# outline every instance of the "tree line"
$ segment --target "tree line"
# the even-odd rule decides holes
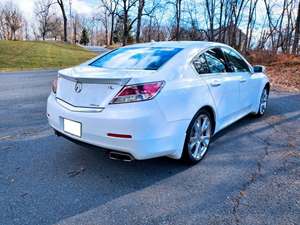
[[[16,5],[11,2],[0,4],[0,39],[12,40],[21,39],[29,39],[44,40],[52,39],[75,43],[81,42],[99,45],[125,45],[133,43],[168,40],[202,40],[222,42],[230,45],[240,51],[247,51],[251,49],[266,49],[275,53],[279,52],[300,54],[299,40],[300,36],[300,0],[169,0],[165,1],[155,0],[100,0],[91,15],[83,15],[72,9],[72,0],[36,0],[34,11],[34,21],[29,22]]]

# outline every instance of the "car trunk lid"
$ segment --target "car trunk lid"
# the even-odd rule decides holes
[[[115,95],[133,78],[142,75],[140,71],[109,70],[107,69],[85,66],[83,67],[81,66],[76,68],[70,69],[66,69],[59,72],[58,81],[58,86],[56,96],[59,100],[67,104],[71,107],[90,108],[96,108],[94,109],[104,108],[108,105]]]

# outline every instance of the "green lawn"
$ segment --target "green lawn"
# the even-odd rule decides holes
[[[73,66],[81,63],[97,55],[78,46],[74,45],[55,42],[29,41],[0,41],[0,71],[12,71],[23,70],[38,69],[57,68],[61,68]]]

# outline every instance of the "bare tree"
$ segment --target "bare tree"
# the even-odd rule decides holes
[[[171,29],[171,33],[175,34],[171,36],[174,36],[176,41],[180,40],[180,29],[182,17],[182,0],[173,0],[166,2],[165,8],[168,5],[172,5],[175,9],[175,29],[173,26],[169,29]],[[172,37],[173,40],[174,37]]]
[[[250,0],[249,10],[248,14],[248,18],[246,32],[246,37],[244,47],[243,49],[246,51],[249,47],[251,42],[253,30],[255,23],[255,16],[256,8],[258,1],[259,0]]]
[[[181,20],[182,8],[182,0],[176,0],[175,5],[175,13],[176,23],[175,38],[177,42],[180,38],[180,24]]]
[[[135,6],[138,1],[139,0],[123,0],[120,2],[121,6],[121,11],[117,13],[117,14],[122,21],[123,23],[123,32],[122,45],[124,46],[127,44],[130,30],[131,30],[134,23],[137,19],[137,17],[131,20],[130,21],[129,14],[130,10]]]
[[[219,28],[218,41],[221,41],[222,37],[222,31],[221,33],[222,29],[222,27],[223,13],[225,16],[224,10],[225,0],[220,0],[219,5],[220,3],[219,7],[220,11],[219,20]]]
[[[292,45],[292,39],[293,33],[295,29],[294,22],[294,13],[293,13],[296,6],[296,2],[294,0],[290,0],[290,5],[287,9],[287,22],[285,30],[285,35],[284,33],[282,48],[283,48],[283,52],[288,53],[290,53],[292,49],[291,47]]]
[[[119,4],[119,0],[101,0],[101,5],[109,12],[110,22],[110,30],[109,45],[112,45],[113,43],[113,38],[115,22],[115,18],[117,15],[117,9]]]
[[[39,25],[39,29],[42,39],[45,40],[46,35],[51,31],[52,25],[50,22],[50,20],[53,15],[50,11],[50,8],[53,3],[53,0],[38,0],[36,3],[35,13],[37,18],[37,21]]]
[[[145,0],[139,0],[137,17],[137,22],[136,37],[136,42],[139,43],[140,41],[140,40],[141,24],[143,12],[145,4]]]
[[[72,18],[73,18],[73,41],[75,45],[78,41],[77,38],[77,32],[78,28],[77,30],[79,23],[79,15],[76,13],[75,13]]]
[[[68,21],[65,9],[64,2],[63,0],[56,0],[56,1],[60,8],[62,13],[63,18],[64,34],[64,42],[67,42],[67,19]]]
[[[151,2],[151,4],[149,4],[150,0],[146,6],[146,4],[145,0],[139,0],[138,11],[136,21],[137,19],[136,37],[136,42],[139,43],[140,41],[141,29],[142,21],[142,17],[144,16],[151,17],[156,19],[154,13],[155,15],[155,11],[161,7],[161,5],[159,1],[153,0]],[[156,22],[158,22],[157,19]]]
[[[300,0],[298,4],[297,16],[296,20],[295,29],[294,40],[292,48],[292,53],[295,54],[299,53],[299,47],[300,31]]]
[[[22,27],[23,17],[17,6],[11,2],[7,2],[4,6],[2,10],[2,12],[3,26],[5,39],[12,40],[16,40],[16,32]]]
[[[54,40],[57,40],[59,37],[62,41],[64,35],[63,32],[63,22],[61,18],[56,15],[53,15],[50,20],[49,23],[50,28],[51,26],[50,34],[52,38],[53,36]]]
[[[232,16],[230,25],[230,29],[231,35],[230,34],[231,41],[229,42],[233,47],[238,48],[241,46],[241,36],[239,36],[238,41],[239,39],[239,43],[237,43],[237,29],[242,19],[243,13],[243,11],[246,5],[247,1],[248,0],[233,0],[231,4],[232,10]],[[240,31],[239,34],[241,34]]]
[[[283,6],[281,14],[279,20],[278,28],[278,32],[276,46],[276,52],[277,50],[280,46],[282,46],[283,33],[282,31],[283,27],[283,23],[284,17],[288,7],[288,0],[284,0],[283,2]]]
[[[105,44],[108,45],[109,45],[110,42],[109,41],[108,35],[109,25],[109,14],[110,14],[107,8],[105,7],[104,6],[104,10],[105,11],[101,12],[100,16],[96,16],[95,19],[96,20],[100,21],[104,28],[105,32]]]
[[[198,9],[197,7],[198,3],[196,3],[196,0],[192,0],[187,2],[186,3],[186,8],[185,10],[187,14],[187,18],[186,22],[187,26],[187,30],[189,30],[188,34],[189,38],[189,40],[199,40],[199,34],[200,28],[199,30],[198,15]]]
[[[214,41],[214,23],[215,17],[216,5],[216,1],[214,0],[205,0],[205,5],[206,9],[207,19],[209,26],[208,31],[209,35],[208,37],[209,41]]]
[[[5,21],[4,10],[1,4],[0,5],[0,39],[6,39],[6,28]]]

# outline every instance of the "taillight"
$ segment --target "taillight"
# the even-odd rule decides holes
[[[165,81],[159,81],[157,82],[145,83],[141,84],[129,85],[125,86],[113,99],[110,104],[114,104],[127,103],[133,102],[144,101],[152,99],[158,94],[164,85]]]
[[[55,95],[57,91],[57,83],[58,79],[56,77],[52,82],[52,90]]]

